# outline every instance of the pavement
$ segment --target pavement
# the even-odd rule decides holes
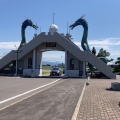
[[[90,84],[87,86],[83,87],[84,85],[84,80],[77,79],[61,80],[61,83],[43,91],[33,96],[28,99],[23,100],[22,102],[18,102],[18,103],[1,111],[0,112],[0,120],[40,120],[71,120],[72,117],[72,120],[120,120],[120,91],[115,91],[110,89],[111,87],[111,83],[114,82],[119,82],[120,84],[120,77],[116,79],[118,80],[104,79],[90,79]],[[76,114],[74,116],[73,112],[74,113]]]
[[[90,80],[90,84],[87,86],[86,87],[82,99],[78,113],[77,118],[77,120],[120,120],[120,91],[114,91],[110,89],[111,87],[111,82],[119,82],[120,84],[120,78],[116,79],[118,80],[104,79],[92,79]]]
[[[83,89],[83,87],[85,84],[85,80],[83,79],[78,79],[74,78],[76,79],[63,79],[59,80],[58,84],[48,88],[41,91],[41,90],[35,94],[27,98],[12,104],[12,105],[4,109],[0,110],[0,120],[71,120],[73,113],[76,107],[77,102]]]
[[[49,85],[51,82],[53,85],[53,82],[58,81],[58,77],[57,79],[55,78],[48,78],[50,79],[42,78],[27,78],[11,77],[0,77],[0,110],[1,108],[1,101],[3,101],[7,99],[12,98],[12,97],[20,95],[27,92],[27,95],[30,90],[30,95],[32,92],[32,95],[34,91],[35,93],[41,89],[46,85]],[[42,88],[40,87],[43,86]],[[34,90],[33,92],[31,91]]]

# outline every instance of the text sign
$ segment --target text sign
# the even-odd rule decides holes
[[[56,47],[56,43],[46,43],[46,47]]]

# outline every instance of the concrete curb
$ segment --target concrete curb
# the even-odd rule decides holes
[[[83,88],[83,89],[80,96],[77,104],[74,112],[71,120],[77,120],[78,113],[80,108],[81,103],[84,93],[86,85],[86,81]]]

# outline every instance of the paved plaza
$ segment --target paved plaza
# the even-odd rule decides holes
[[[120,91],[114,91],[110,89],[111,85],[111,82],[120,82],[120,78],[116,80],[104,79],[91,79],[90,81],[90,85],[88,86],[86,86],[83,97],[81,103],[79,111],[77,118],[77,120],[120,120]]]

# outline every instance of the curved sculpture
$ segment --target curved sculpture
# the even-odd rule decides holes
[[[74,21],[76,22],[69,26],[71,29],[72,29],[77,26],[80,25],[82,25],[84,29],[83,35],[82,38],[81,45],[84,51],[88,51],[91,52],[87,41],[88,31],[88,24],[85,19],[82,18],[86,15],[84,15],[76,21]],[[91,71],[93,70],[93,66],[92,65],[88,63],[88,65]]]
[[[21,31],[21,35],[22,39],[19,47],[24,46],[22,45],[26,44],[25,30],[27,26],[30,26],[36,29],[38,28],[38,26],[33,24],[33,23],[30,19],[26,19],[22,24]]]
[[[81,45],[84,51],[89,51],[90,52],[89,46],[87,41],[88,31],[88,25],[85,19],[84,18],[83,20],[84,14],[81,18],[76,21],[74,21],[76,22],[71,25],[70,26],[71,30],[72,29],[75,27],[79,25],[82,25],[84,29],[83,35],[82,38]]]
[[[91,52],[91,51],[88,44],[87,40],[88,32],[88,24],[84,18],[82,18],[86,15],[84,15],[76,21],[74,21],[76,22],[69,26],[71,29],[72,29],[77,26],[80,25],[82,25],[84,29],[83,35],[82,38],[81,45],[84,51],[88,51]],[[103,62],[107,64],[107,62],[105,58],[103,57],[98,58],[103,61]],[[88,63],[88,65],[91,71],[93,70],[93,66],[92,65]]]

